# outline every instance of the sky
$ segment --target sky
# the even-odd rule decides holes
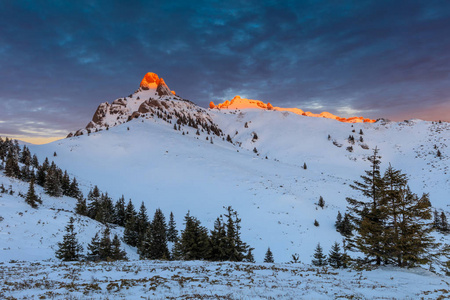
[[[296,1],[137,1],[42,1],[0,0],[0,135],[42,141],[50,137],[61,137],[86,125],[100,103],[129,95],[137,89],[146,72],[155,72],[180,96],[206,108],[211,100],[216,103],[239,96],[271,103],[275,106],[294,107],[313,112],[329,111],[342,117],[361,116],[374,119],[385,118],[397,121],[414,118],[450,121],[450,0],[400,1],[386,0]]]

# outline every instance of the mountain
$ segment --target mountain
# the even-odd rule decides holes
[[[247,100],[239,99],[240,106],[204,109],[172,93],[163,80],[153,73],[147,73],[136,93],[100,105],[87,127],[77,131],[66,139],[43,145],[30,146],[31,151],[38,154],[39,160],[50,157],[61,167],[77,178],[86,194],[94,184],[116,200],[123,194],[126,199],[131,198],[137,208],[144,201],[151,217],[155,209],[160,208],[167,217],[173,211],[179,230],[183,229],[183,216],[188,212],[199,219],[207,228],[212,229],[214,220],[226,211],[222,207],[231,205],[242,219],[242,238],[253,247],[256,260],[261,262],[268,247],[272,249],[276,261],[289,261],[293,253],[299,253],[301,262],[310,262],[318,241],[327,252],[335,241],[341,242],[342,238],[335,230],[334,225],[338,211],[343,213],[347,207],[346,197],[362,197],[348,186],[370,167],[367,158],[377,146],[382,157],[382,172],[390,164],[408,174],[411,190],[416,194],[429,193],[432,205],[439,211],[448,212],[448,196],[450,192],[449,154],[450,124],[415,120],[400,122],[385,121],[348,123],[333,119],[308,117],[288,110],[269,109],[255,102],[243,107]],[[324,210],[317,205],[320,195],[326,200]],[[441,158],[436,155],[438,149],[442,152]],[[318,221],[321,226],[314,226],[314,220]]]

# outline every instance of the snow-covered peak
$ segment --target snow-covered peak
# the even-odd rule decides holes
[[[305,112],[298,108],[287,108],[275,107],[270,103],[265,103],[259,100],[257,100],[242,98],[240,96],[236,96],[231,100],[227,100],[224,102],[216,105],[211,100],[210,104],[210,108],[213,109],[215,108],[220,109],[238,110],[245,109],[261,109],[266,110],[285,111],[289,111],[299,115],[307,116],[312,117],[318,117],[332,119],[337,120],[341,122],[352,123],[373,123],[377,120],[374,120],[362,117],[357,117],[345,118],[339,117],[328,112],[323,112],[319,114],[315,114],[310,112]]]

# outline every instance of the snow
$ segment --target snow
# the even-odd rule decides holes
[[[188,102],[174,99],[172,109],[184,109],[211,120],[223,130],[224,138],[209,134],[183,125],[180,131],[173,129],[173,124],[148,115],[105,130],[41,145],[29,145],[31,152],[36,153],[41,163],[47,157],[76,177],[85,196],[95,184],[116,201],[122,194],[137,207],[144,201],[150,218],[158,207],[167,217],[173,211],[179,231],[183,229],[183,217],[188,211],[211,230],[215,219],[226,211],[222,208],[231,205],[242,219],[242,239],[253,247],[256,261],[261,263],[268,246],[272,250],[276,264],[237,264],[229,263],[137,261],[136,249],[122,245],[131,261],[99,264],[80,263],[66,264],[55,263],[54,253],[57,242],[62,241],[65,225],[74,214],[75,200],[67,197],[55,198],[47,196],[40,187],[35,187],[44,202],[37,210],[29,207],[17,193],[26,194],[28,187],[27,183],[5,177],[0,170],[0,183],[15,190],[14,195],[0,194],[0,288],[0,297],[25,297],[47,293],[58,298],[80,297],[103,298],[105,292],[115,297],[138,298],[145,294],[152,298],[200,296],[238,298],[292,298],[321,299],[357,297],[365,299],[380,298],[436,298],[442,295],[448,296],[448,280],[423,269],[405,270],[383,267],[374,271],[323,270],[309,267],[315,246],[320,242],[326,254],[335,241],[341,242],[342,238],[333,226],[338,212],[345,213],[347,197],[361,197],[348,186],[369,168],[367,158],[375,147],[380,149],[383,171],[390,164],[408,175],[411,190],[416,194],[429,193],[432,206],[448,214],[448,196],[450,192],[449,158],[450,124],[411,120],[407,122],[344,123],[329,119],[305,117],[289,112],[254,109],[234,110],[203,110]],[[99,222],[76,215],[75,229],[84,249],[96,232],[105,228]],[[153,90],[139,92],[127,100],[129,114],[153,94]],[[287,264],[294,253],[299,253],[301,264]],[[349,134],[355,137],[353,152],[347,151]],[[128,279],[131,286],[121,289],[114,288],[114,282],[123,285]],[[326,200],[324,210],[317,206],[320,195]],[[111,231],[122,237],[124,228],[116,227]],[[448,243],[448,236],[435,234],[439,241]],[[440,158],[436,157],[435,145],[444,155]],[[106,122],[114,122],[114,115],[107,115]],[[101,290],[88,289],[99,283]],[[224,139],[229,133],[234,144]],[[44,282],[46,287],[36,285],[35,281]],[[320,223],[319,228],[313,225],[315,219]],[[359,143],[361,129],[364,142]],[[187,279],[180,283],[180,276]]]

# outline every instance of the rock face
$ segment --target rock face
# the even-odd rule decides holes
[[[161,80],[157,74],[149,72],[149,73],[146,74],[142,80],[140,86],[143,90],[156,89],[160,83]]]

